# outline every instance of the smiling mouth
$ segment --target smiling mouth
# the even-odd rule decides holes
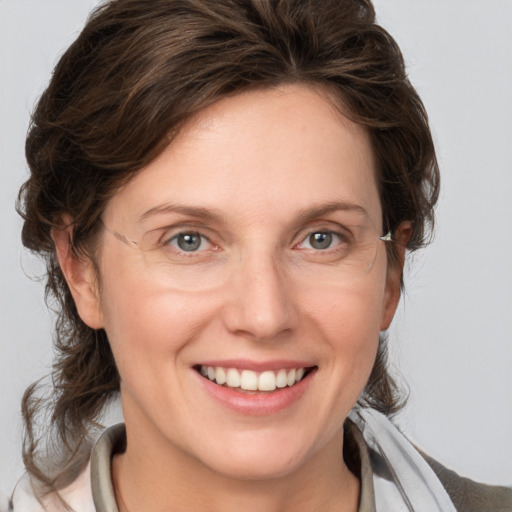
[[[260,372],[244,369],[217,367],[201,365],[193,368],[203,377],[220,386],[227,387],[237,391],[250,393],[259,392],[270,392],[291,387],[300,382],[310,374],[317,367],[305,367],[288,369],[270,370]]]

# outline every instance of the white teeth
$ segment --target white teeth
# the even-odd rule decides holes
[[[274,371],[266,371],[261,373],[258,379],[258,389],[262,391],[272,391],[276,389],[276,377]]]
[[[287,382],[288,386],[292,386],[295,382],[296,371],[297,370],[293,369],[289,371],[287,375]]]
[[[232,388],[240,388],[247,391],[273,391],[277,388],[283,388],[293,385],[302,380],[305,374],[305,368],[289,369],[280,369],[277,371],[267,370],[259,374],[251,370],[239,370],[235,368],[212,367],[203,365],[198,369],[201,375],[220,385],[226,385]]]
[[[239,372],[235,369],[231,368],[227,370],[226,377],[226,384],[230,387],[237,388],[235,387],[240,387],[240,376]]]
[[[217,383],[217,384],[222,385],[226,382],[226,373],[223,368],[219,367],[218,366],[215,370],[215,379]],[[214,379],[209,379],[212,380]]]
[[[256,373],[252,371],[248,370],[243,370],[241,374],[240,387],[245,390],[254,391],[258,389],[258,378]]]
[[[282,369],[278,371],[276,378],[276,386],[279,388],[283,388],[287,386],[287,374],[286,370]]]

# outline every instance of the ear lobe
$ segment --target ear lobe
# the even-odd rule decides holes
[[[393,241],[389,243],[395,244],[396,253],[397,257],[395,262],[388,269],[388,273],[386,283],[386,287],[383,305],[382,319],[380,327],[381,331],[388,329],[396,311],[399,301],[401,293],[401,281],[405,259],[406,247],[412,232],[412,223],[409,221],[404,221],[398,226],[393,235]]]
[[[72,239],[73,233],[72,220],[69,215],[65,215],[61,219],[64,227],[61,229],[53,229],[51,234],[55,245],[56,253],[59,264],[72,295],[79,314],[84,323],[95,330],[103,327],[103,317],[100,305],[96,273],[93,263],[88,257],[76,255],[72,249]]]

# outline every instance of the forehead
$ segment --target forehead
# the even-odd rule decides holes
[[[240,219],[247,215],[261,220],[275,216],[287,216],[310,207],[335,202],[353,203],[365,209],[373,222],[380,224],[381,214],[371,145],[367,131],[344,116],[326,91],[303,85],[284,85],[277,88],[249,91],[221,100],[200,112],[190,120],[162,153],[139,173],[109,201],[105,215],[124,216],[124,221],[135,222],[149,210],[169,203],[219,211],[227,216],[233,215]]]

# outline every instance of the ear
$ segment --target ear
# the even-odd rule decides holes
[[[100,304],[96,272],[93,264],[89,257],[76,255],[72,249],[72,241],[73,233],[72,218],[68,215],[63,215],[61,219],[63,227],[58,229],[53,229],[51,234],[55,245],[57,258],[62,271],[72,295],[79,314],[85,324],[94,329],[98,329],[103,327],[103,317]]]
[[[394,244],[397,257],[396,261],[388,268],[388,272],[386,280],[386,288],[384,297],[382,317],[380,329],[382,331],[388,329],[394,316],[399,302],[401,291],[401,281],[405,259],[406,247],[412,231],[412,223],[409,221],[403,221],[394,232],[392,244]]]

